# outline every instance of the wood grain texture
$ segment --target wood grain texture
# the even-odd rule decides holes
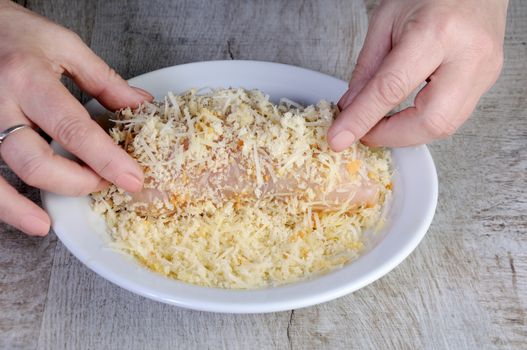
[[[3,224],[0,228],[0,348],[77,349],[112,348],[141,349],[217,349],[364,349],[368,348],[425,349],[527,349],[527,78],[527,2],[520,0],[511,0],[505,46],[506,60],[501,78],[482,100],[473,116],[453,138],[430,145],[440,178],[440,197],[435,219],[424,241],[410,257],[384,278],[353,294],[319,306],[269,315],[224,315],[189,311],[147,300],[116,287],[85,268],[53,235],[43,240],[26,238]],[[378,1],[226,1],[35,1],[29,0],[26,6],[78,32],[93,49],[126,78],[172,64],[215,59],[252,59],[283,62],[314,69],[342,78],[348,78],[365,34],[368,16]],[[20,191],[38,201],[38,193],[19,182],[2,164],[0,170]],[[84,100],[88,97],[74,90],[75,95]]]
[[[76,260],[61,244],[56,253],[48,300],[41,330],[38,349],[55,349],[64,347],[74,349],[94,349],[99,348],[120,349],[251,349],[257,344],[264,349],[288,349],[288,343],[286,330],[289,319],[289,312],[278,313],[266,315],[224,315],[191,311],[151,301],[130,293],[104,280],[90,271]]]
[[[27,237],[16,230],[4,224],[0,224],[0,348],[11,348],[34,349],[37,343],[39,330],[46,300],[51,266],[57,237],[50,235],[44,239]],[[9,172],[2,163],[0,167],[0,175],[5,177],[23,193],[31,198],[38,198],[37,191],[28,188],[17,181],[10,171]]]

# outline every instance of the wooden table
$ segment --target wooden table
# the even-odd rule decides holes
[[[227,315],[190,311],[148,300],[128,292],[108,282],[86,268],[66,250],[53,233],[44,238],[30,238],[0,223],[0,349],[94,349],[98,348],[141,349],[207,348],[246,349],[396,348],[419,349],[454,349],[527,349],[527,1],[511,0],[505,46],[506,60],[501,79],[482,100],[470,121],[453,138],[430,145],[439,172],[440,194],[436,216],[426,238],[411,256],[387,276],[358,292],[318,306],[293,311],[262,315]],[[347,0],[309,1],[228,1],[113,1],[27,0],[20,3],[74,30],[113,67],[127,78],[162,67],[194,61],[225,59],[248,59],[274,61],[301,66],[348,79],[366,32],[368,17],[376,1]],[[39,191],[22,184],[2,162],[0,172],[24,194],[39,203]],[[76,96],[85,102],[87,97],[72,89]]]

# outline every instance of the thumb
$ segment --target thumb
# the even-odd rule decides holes
[[[136,87],[131,87],[116,71],[111,68],[87,46],[82,41],[76,34],[73,39],[65,45],[68,45],[67,53],[63,58],[64,62],[65,74],[71,77],[80,88],[88,93],[96,99],[107,108],[113,110],[129,106],[134,107],[146,100],[151,101],[154,97],[146,91]]]

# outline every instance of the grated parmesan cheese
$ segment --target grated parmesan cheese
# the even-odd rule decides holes
[[[359,143],[340,153],[331,152],[325,139],[328,128],[338,111],[334,105],[324,101],[306,108],[286,98],[275,106],[263,92],[238,89],[223,89],[199,93],[194,89],[177,96],[169,92],[164,102],[146,103],[133,110],[129,108],[116,112],[114,128],[109,133],[143,168],[145,175],[145,189],[138,194],[130,194],[113,186],[93,195],[93,208],[105,218],[115,247],[133,255],[145,266],[164,275],[190,283],[212,287],[246,289],[290,283],[329,271],[357,258],[363,248],[362,238],[365,231],[379,224],[385,203],[391,192],[391,164],[389,150],[371,149]]]

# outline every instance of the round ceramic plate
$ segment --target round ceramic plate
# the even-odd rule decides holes
[[[107,247],[110,240],[103,219],[91,211],[89,197],[72,198],[46,192],[42,193],[43,205],[51,217],[53,230],[70,252],[91,269],[104,278],[130,291],[155,300],[187,308],[216,312],[241,313],[256,313],[280,311],[309,306],[331,300],[352,292],[369,284],[383,276],[404,260],[415,248],[427,232],[436,208],[438,187],[436,170],[429,152],[425,146],[392,150],[395,170],[393,196],[387,215],[387,223],[381,232],[366,234],[366,250],[360,258],[337,270],[305,281],[278,287],[252,290],[228,290],[200,287],[173,280],[153,272],[141,266],[131,257]],[[213,61],[175,66],[148,73],[131,79],[130,84],[148,90],[159,99],[169,91],[179,93],[187,89],[207,87],[214,88],[239,87],[250,89],[259,89],[270,95],[273,100],[286,97],[303,104],[311,104],[323,99],[336,102],[348,87],[346,82],[324,74],[297,67],[273,63],[249,61]],[[95,100],[85,106],[93,116],[106,112]],[[58,146],[54,145],[56,151],[64,153]]]

